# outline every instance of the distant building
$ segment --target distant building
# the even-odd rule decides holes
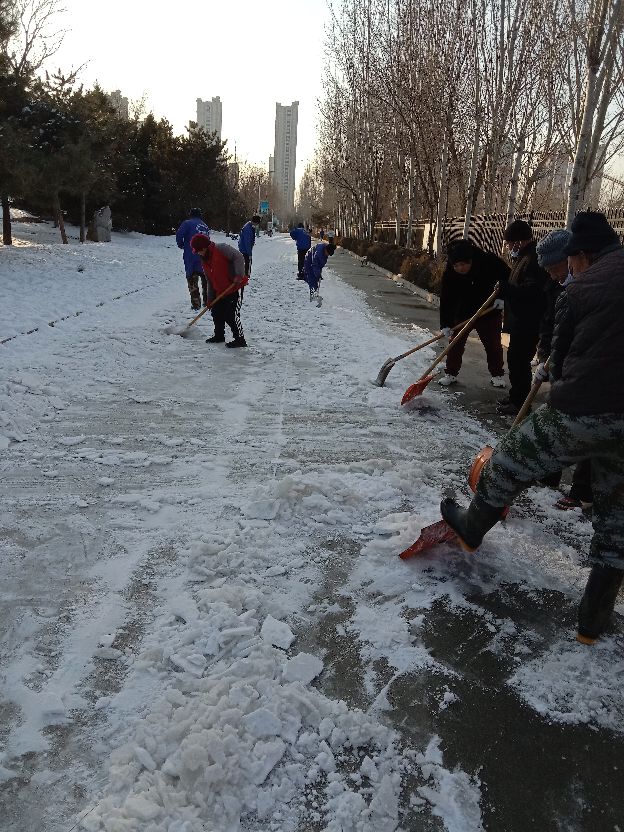
[[[270,185],[274,185],[275,165],[275,158],[271,155],[269,158],[268,170],[269,180]]]
[[[219,140],[221,139],[222,127],[222,103],[219,96],[213,97],[210,101],[199,99],[196,100],[197,108],[197,126],[209,133],[216,133]]]
[[[274,166],[273,182],[284,213],[292,213],[294,209],[295,175],[298,114],[298,101],[293,101],[289,107],[276,103]]]
[[[129,105],[128,98],[123,96],[122,95],[120,90],[116,90],[107,95],[109,101],[116,111],[118,116],[123,119],[128,120],[129,118]]]

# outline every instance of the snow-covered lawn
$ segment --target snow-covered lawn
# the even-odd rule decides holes
[[[464,586],[520,584],[530,596],[553,590],[574,607],[585,580],[580,555],[556,535],[558,519],[538,489],[531,494],[542,523],[517,513],[490,535],[476,558],[445,547],[422,559],[403,563],[396,555],[417,537],[421,526],[438,519],[439,498],[445,488],[467,494],[466,469],[477,450],[493,438],[484,428],[431,388],[413,413],[398,407],[402,391],[432,359],[429,348],[396,366],[385,389],[371,385],[383,361],[428,335],[374,319],[363,299],[327,269],[321,309],[308,302],[306,285],[295,280],[295,246],[287,236],[259,239],[241,316],[249,349],[233,350],[203,342],[212,331],[208,314],[183,338],[170,332],[192,317],[178,248],[173,239],[115,234],[112,243],[60,246],[48,225],[15,224],[16,247],[0,249],[0,351],[1,545],[0,670],[2,682],[0,780],[10,830],[68,830],[78,819],[83,830],[174,832],[398,830],[432,814],[450,832],[482,829],[480,772],[445,765],[443,742],[432,732],[415,745],[393,726],[388,690],[403,675],[434,673],[449,680],[439,699],[439,710],[462,707],[452,689],[455,672],[426,649],[421,630],[428,611],[438,602],[477,614]],[[529,624],[522,632],[506,618],[479,609],[493,653],[506,654],[512,668],[505,683],[537,713],[564,723],[585,723],[615,732],[622,731],[621,636],[606,638],[593,651],[574,644],[566,627],[544,647]],[[591,528],[571,517],[569,533],[587,543]]]

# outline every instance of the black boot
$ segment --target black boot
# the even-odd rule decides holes
[[[219,336],[215,335],[207,339],[206,338],[206,343],[221,343],[225,342],[225,337],[223,336]]]
[[[585,644],[593,644],[608,626],[618,593],[624,577],[624,571],[615,568],[607,565],[594,565],[591,569],[578,612],[578,625],[577,640]]]
[[[225,346],[229,348],[248,347],[244,338],[236,338],[232,341],[227,343]]]
[[[456,533],[460,539],[460,543],[466,551],[473,552],[479,547],[485,535],[503,516],[504,508],[492,507],[476,495],[467,509],[462,509],[456,501],[450,498],[443,499],[440,506],[442,517]]]

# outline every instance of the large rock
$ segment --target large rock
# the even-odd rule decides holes
[[[109,206],[105,206],[95,211],[87,233],[87,239],[96,242],[111,242],[112,223],[111,210]]]

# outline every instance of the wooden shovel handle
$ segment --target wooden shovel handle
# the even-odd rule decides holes
[[[393,359],[393,363],[403,359],[425,347],[441,339],[444,335],[441,331],[439,334],[400,355]],[[467,320],[453,326],[453,331],[463,326],[469,321]],[[486,314],[492,311],[493,307],[487,310],[482,314]]]
[[[439,340],[443,337],[443,333],[439,333],[439,334],[422,343],[406,352],[391,360],[394,362],[396,362],[405,358],[419,350]]]
[[[474,322],[478,318],[482,315],[491,311],[493,307],[489,308],[491,303],[497,298],[499,288],[497,284],[493,292],[469,320],[463,325],[461,329],[454,337],[447,346],[437,357],[434,361],[421,377],[423,379],[430,375],[434,368],[445,358],[447,354],[453,347],[453,340],[462,336],[465,332],[469,330]]]
[[[237,287],[233,284],[231,286],[220,294],[212,301],[208,305],[202,309],[199,313],[188,325],[189,328],[193,325],[208,311],[219,301],[225,296],[231,293]]]
[[[533,383],[531,389],[524,402],[520,410],[516,416],[511,426],[510,430],[524,420],[531,407],[532,403],[536,396],[542,384],[541,380]],[[544,363],[544,369],[548,372],[550,356]]]

